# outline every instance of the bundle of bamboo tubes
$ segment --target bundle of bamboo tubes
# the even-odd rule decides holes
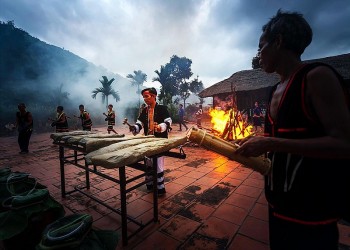
[[[247,167],[259,172],[263,175],[267,175],[269,172],[271,167],[271,163],[269,159],[262,156],[258,157],[246,157],[239,155],[233,153],[239,147],[231,143],[208,133],[204,130],[198,129],[193,127],[188,131],[187,136],[189,140],[197,144],[210,150],[220,154],[230,159],[238,162],[242,164]]]

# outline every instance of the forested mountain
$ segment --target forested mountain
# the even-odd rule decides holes
[[[101,101],[92,99],[91,94],[92,90],[102,85],[99,81],[104,75],[110,79],[115,78],[115,85],[112,87],[123,96],[123,88],[130,85],[129,81],[117,74],[112,73],[102,67],[98,67],[82,58],[64,49],[51,45],[31,36],[25,31],[15,27],[14,22],[0,22],[0,120],[1,130],[9,122],[14,122],[15,114],[17,110],[17,104],[23,102],[27,104],[27,109],[33,113],[37,128],[45,125],[48,116],[55,116],[56,105],[62,105],[68,113],[78,113],[78,105],[82,103],[89,107],[91,112],[100,112],[104,107]]]

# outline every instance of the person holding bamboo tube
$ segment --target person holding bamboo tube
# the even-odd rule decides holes
[[[277,14],[270,19],[262,28],[262,34],[259,41],[259,62],[263,70],[268,73],[277,73],[280,77],[280,81],[272,90],[267,109],[265,123],[265,136],[255,136],[239,141],[240,146],[233,154],[251,157],[267,154],[272,164],[270,173],[265,177],[265,195],[267,199],[269,208],[269,233],[271,249],[297,250],[306,249],[338,249],[338,241],[339,235],[337,225],[338,220],[350,214],[350,180],[350,127],[349,94],[344,86],[344,82],[338,72],[329,65],[318,63],[312,63],[306,64],[301,61],[301,55],[312,40],[312,29],[301,13],[293,12],[285,12],[278,10]]]

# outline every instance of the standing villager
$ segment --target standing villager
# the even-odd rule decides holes
[[[56,133],[67,132],[69,132],[68,126],[68,122],[66,114],[62,111],[64,110],[63,106],[57,106],[56,112],[57,111],[56,119],[52,122],[51,126],[55,126],[56,128]]]
[[[168,138],[168,132],[171,127],[172,121],[169,114],[167,107],[156,102],[157,92],[155,88],[146,88],[141,91],[141,93],[147,106],[142,111],[137,120],[135,125],[130,126],[130,131],[135,135],[139,133],[143,129],[145,135],[153,135],[156,137]],[[166,192],[164,182],[164,157],[157,157],[157,183],[158,195],[164,195]],[[146,184],[148,190],[153,190],[152,182]],[[152,175],[146,176],[146,181],[151,179]],[[152,162],[150,161],[146,164],[150,167],[152,166]]]
[[[16,113],[16,123],[15,125],[18,130],[18,143],[21,151],[18,153],[22,154],[26,154],[30,151],[28,149],[31,136],[33,128],[33,118],[31,112],[26,111],[26,107],[24,103],[19,103],[18,108],[19,112]]]
[[[255,105],[253,111],[253,116],[252,116],[254,131],[255,133],[260,132],[261,132],[262,123],[261,119],[264,117],[262,113],[262,111],[257,101],[256,100]]]
[[[202,127],[201,123],[203,112],[202,105],[200,103],[198,111],[195,113],[197,122],[197,126],[200,130]]]
[[[83,130],[86,131],[91,131],[92,125],[92,121],[90,117],[90,115],[85,109],[84,105],[80,104],[82,105],[79,105],[80,114],[78,118],[81,119],[82,125]]]
[[[111,131],[115,133],[115,134],[119,134],[114,130],[115,121],[116,117],[115,112],[113,109],[113,105],[111,104],[108,105],[108,110],[107,114],[105,113],[102,114],[106,116],[105,121],[107,121],[107,131],[109,135]]]
[[[182,104],[179,104],[179,109],[178,113],[179,119],[179,131],[182,131],[182,125],[184,126],[187,131],[188,128],[185,123],[184,120],[184,116],[185,112]]]
[[[301,61],[301,55],[312,40],[312,29],[300,13],[294,12],[283,12],[279,10],[263,28],[259,43],[260,64],[263,70],[268,73],[276,72],[280,77],[280,82],[273,87],[267,110],[265,122],[265,131],[266,137],[254,136],[240,142],[240,147],[234,153],[246,156],[257,156],[267,153],[272,162],[271,171],[265,178],[265,195],[268,201],[269,213],[269,226],[270,246],[272,250],[278,249],[291,250],[318,249],[337,250],[339,235],[337,221],[350,212],[350,186],[349,182],[350,172],[349,162],[350,158],[350,125],[349,94],[344,85],[344,81],[335,69],[328,65],[320,63],[314,63],[306,64]]]

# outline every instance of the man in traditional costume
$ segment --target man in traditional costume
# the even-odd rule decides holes
[[[141,112],[134,126],[130,126],[130,131],[135,135],[139,133],[143,129],[145,135],[154,135],[155,137],[168,138],[168,132],[171,128],[172,119],[169,114],[167,107],[156,102],[157,92],[155,88],[147,88],[143,90],[142,89],[141,93],[147,106]],[[164,157],[158,157],[157,160],[157,183],[158,195],[163,195],[166,193],[164,183]],[[148,190],[154,189],[151,181],[146,184]],[[152,166],[152,161],[146,161],[147,166]],[[152,175],[147,175],[145,180],[151,180]]]
[[[64,132],[68,132],[69,131],[68,126],[68,122],[66,114],[62,111],[64,110],[63,106],[57,106],[57,110],[56,108],[57,113],[56,120],[54,120],[51,124],[51,126],[55,126],[56,128],[56,133]]]
[[[84,131],[91,131],[92,123],[92,119],[91,121],[90,115],[85,109],[84,105],[80,104],[82,105],[79,105],[80,114],[78,118],[80,118],[82,122],[82,127]]]

